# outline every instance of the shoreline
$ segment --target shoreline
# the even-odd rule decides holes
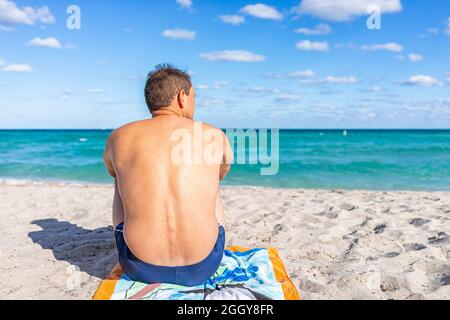
[[[222,193],[224,201],[227,234],[226,246],[237,245],[248,247],[276,247],[289,275],[305,299],[450,299],[450,192],[383,191],[283,189],[225,186]],[[85,184],[81,186],[53,184],[25,185],[0,185],[0,231],[3,235],[0,252],[3,262],[0,266],[0,299],[90,299],[101,279],[105,277],[117,261],[116,250],[111,225],[112,185]]]
[[[363,192],[386,193],[450,193],[450,190],[415,190],[397,189],[393,190],[387,189],[361,189],[329,188],[331,189],[323,188],[310,188],[302,187],[298,188],[294,187],[273,187],[253,185],[222,184],[220,187],[224,189],[229,188],[245,188],[254,189],[277,190],[290,190],[313,191],[336,192]],[[30,186],[41,186],[46,187],[50,186],[55,187],[81,187],[85,188],[94,187],[99,188],[104,187],[108,188],[109,187],[113,188],[113,182],[107,183],[72,180],[47,180],[43,179],[39,180],[27,179],[5,178],[0,178],[0,186],[21,186],[25,187]]]

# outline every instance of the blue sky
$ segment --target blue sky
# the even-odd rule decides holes
[[[198,93],[196,118],[223,128],[251,127],[290,128],[450,128],[450,0],[366,0],[352,1],[320,0],[286,1],[194,0],[126,1],[0,0],[0,128],[115,128],[127,122],[150,117],[143,97],[144,76],[157,64],[167,61],[191,72]],[[73,4],[81,8],[81,30],[70,30],[66,27],[67,7]],[[368,16],[366,8],[376,4],[381,10],[381,29],[369,30],[366,23]]]

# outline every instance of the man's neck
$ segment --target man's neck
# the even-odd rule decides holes
[[[179,109],[177,110],[174,109],[169,107],[169,108],[160,109],[153,112],[152,113],[153,118],[164,116],[175,116],[185,118],[184,114],[183,114],[182,110]]]

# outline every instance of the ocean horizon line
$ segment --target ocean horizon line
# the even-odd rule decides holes
[[[302,131],[306,132],[311,131],[386,131],[428,131],[450,131],[450,128],[270,128],[242,127],[237,128],[219,128],[222,130],[231,130],[229,129],[238,130],[269,130],[292,131]],[[24,132],[29,131],[45,131],[49,132],[54,131],[98,131],[102,132],[107,131],[113,131],[119,128],[94,128],[90,129],[86,128],[24,128],[4,129],[0,128],[0,132],[11,131],[20,131]]]

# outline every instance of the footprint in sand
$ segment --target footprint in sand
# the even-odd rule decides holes
[[[445,275],[447,276],[443,276],[441,279],[441,285],[444,286],[450,285],[450,275]]]
[[[398,280],[394,277],[390,276],[383,276],[381,280],[380,289],[384,292],[389,291],[387,292],[392,292],[398,290],[400,287]]]
[[[428,238],[429,242],[429,244],[433,244],[436,245],[446,243],[448,240],[448,235],[444,232],[438,232],[437,236],[435,236]]]
[[[421,218],[415,218],[410,221],[410,225],[412,225],[416,227],[421,227],[426,224],[430,222],[430,220]]]
[[[283,224],[277,224],[276,226],[275,224],[272,234],[272,236],[274,236],[281,232],[281,231],[286,232],[290,229],[285,225]]]
[[[398,256],[402,253],[398,252],[390,252],[386,254],[385,253],[384,257],[389,258],[393,258]]]
[[[340,207],[341,209],[349,212],[355,210],[356,208],[356,206],[346,203],[342,204]]]
[[[384,224],[379,224],[381,225],[377,225],[374,229],[375,230],[373,230],[375,234],[380,234],[384,232],[386,227],[386,225]]]
[[[415,243],[413,244],[408,244],[404,245],[406,251],[418,251],[423,250],[427,248],[426,246],[422,244]]]

